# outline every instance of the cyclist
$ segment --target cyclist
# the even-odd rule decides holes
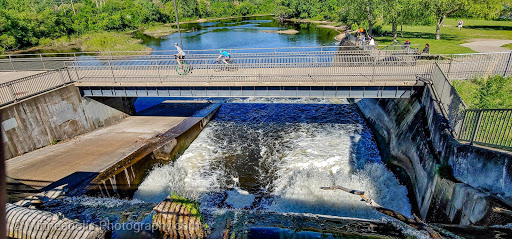
[[[226,64],[228,64],[228,62],[230,58],[230,54],[228,52],[221,49],[219,50],[220,54],[219,57],[216,59],[218,60],[220,59],[221,60]]]
[[[178,52],[179,53],[175,54],[176,59],[179,65],[183,64],[180,61],[184,59],[186,55],[184,51],[178,46],[178,43],[176,43],[174,44]]]

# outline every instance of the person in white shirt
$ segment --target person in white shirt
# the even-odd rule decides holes
[[[370,46],[375,46],[375,42],[373,37],[371,37],[369,43]]]
[[[176,43],[174,44],[178,52],[179,53],[175,54],[175,57],[179,65],[181,65],[181,61],[184,59],[186,55],[184,51],[178,46],[178,43]]]

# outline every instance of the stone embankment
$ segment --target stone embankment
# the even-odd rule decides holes
[[[373,129],[377,137],[379,146],[387,162],[403,180],[408,185],[411,201],[422,218],[428,222],[449,223],[464,225],[484,225],[505,224],[511,220],[506,215],[495,212],[496,208],[510,208],[512,204],[512,154],[505,152],[467,145],[456,141],[449,130],[448,123],[432,94],[432,89],[428,85],[422,95],[409,99],[364,99],[356,102],[361,111]]]

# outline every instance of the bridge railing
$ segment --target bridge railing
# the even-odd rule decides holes
[[[65,61],[99,60],[100,61],[109,59],[122,60],[129,60],[138,59],[143,60],[173,57],[176,51],[134,51],[104,52],[83,52],[61,53],[20,54],[0,55],[0,71],[43,71],[62,68]],[[317,47],[298,47],[276,48],[255,48],[233,49],[227,49],[233,56],[238,58],[247,57],[261,57],[277,55],[303,55],[330,54],[333,52],[343,52],[346,54],[377,54],[371,49],[360,49],[354,50],[353,47],[339,46],[321,46]],[[187,55],[196,58],[211,58],[219,55],[218,49],[206,49],[204,50],[186,50]],[[379,54],[393,55],[394,54],[402,54],[407,51],[398,49],[394,50],[379,51]]]
[[[66,63],[72,73],[83,82],[132,82],[137,81],[141,82],[154,81],[189,81],[194,80],[208,82],[220,80],[225,81],[228,76],[233,81],[243,81],[244,77],[252,77],[251,80],[257,80],[256,76],[273,76],[272,82],[278,82],[300,76],[303,81],[386,81],[415,81],[418,75],[429,77],[432,67],[432,62],[418,59],[409,55],[398,55],[392,58],[361,55],[357,56],[349,55],[318,55],[314,56],[302,57],[291,56],[254,58],[239,58],[234,60],[237,62],[227,65],[220,63],[216,64],[214,59],[187,59],[188,64],[194,68],[191,74],[181,75],[175,70],[177,62],[173,59],[162,60],[107,61],[99,63],[94,61],[70,62]],[[315,80],[311,78],[316,76]]]
[[[73,82],[74,81],[68,73],[67,69],[57,69],[34,75],[26,77],[16,80],[0,84],[0,106],[2,106],[45,92],[65,85]]]
[[[478,77],[484,77],[496,75],[508,76],[512,76],[512,52],[498,52],[496,53],[478,53],[464,54],[442,55],[436,56],[438,64],[446,75],[448,79],[470,79]]]

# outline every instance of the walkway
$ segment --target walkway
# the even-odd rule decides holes
[[[100,173],[145,145],[148,140],[173,128],[206,104],[192,106],[184,104],[178,109],[169,110],[174,116],[165,117],[159,116],[133,116],[125,119],[118,124],[100,129],[77,137],[66,142],[46,147],[6,161],[7,176],[15,179],[36,189],[40,189],[66,177],[73,182],[81,182]],[[149,115],[157,115],[157,111],[161,110],[161,107],[154,107],[149,109]]]
[[[0,72],[0,84],[22,78],[33,75],[38,74],[44,72],[42,71],[21,71],[17,72]]]
[[[483,53],[496,52],[504,52],[511,51],[511,49],[503,47],[500,47],[503,45],[512,43],[512,40],[508,40],[486,39],[471,39],[472,42],[461,44],[461,46],[467,47],[477,52]]]

